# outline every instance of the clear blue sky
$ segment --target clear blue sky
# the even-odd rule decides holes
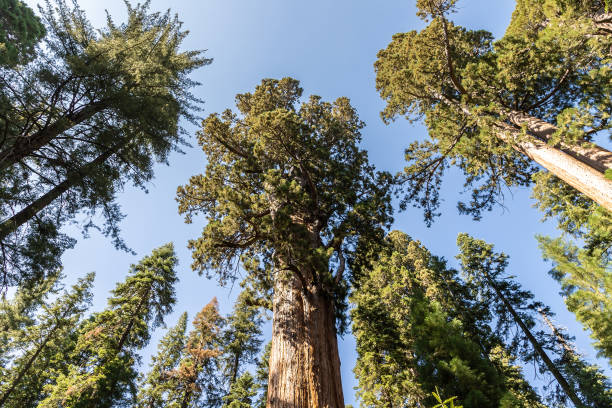
[[[383,105],[375,90],[373,65],[378,50],[386,46],[394,33],[423,28],[423,24],[415,15],[414,0],[367,1],[363,0],[320,0],[300,1],[274,0],[153,0],[151,9],[176,11],[190,33],[184,44],[185,49],[207,49],[206,56],[213,58],[213,64],[197,71],[193,77],[203,84],[194,92],[206,101],[204,115],[233,107],[235,94],[251,90],[262,78],[291,76],[301,81],[306,95],[317,94],[328,100],[348,96],[366,124],[363,146],[368,150],[372,161],[381,169],[397,172],[404,167],[403,150],[411,141],[426,138],[425,128],[400,120],[387,127],[378,117]],[[122,223],[123,237],[138,254],[134,256],[114,250],[107,239],[94,233],[65,254],[63,260],[69,283],[90,271],[97,271],[94,306],[96,310],[104,308],[109,290],[123,278],[130,265],[158,246],[173,240],[180,259],[179,269],[178,300],[175,311],[167,320],[171,325],[185,309],[192,316],[214,296],[218,297],[223,314],[228,313],[239,288],[222,288],[191,271],[186,241],[199,235],[204,222],[200,217],[191,225],[185,225],[178,215],[174,198],[177,185],[186,183],[189,177],[204,170],[206,159],[193,140],[194,147],[184,155],[174,154],[170,159],[170,166],[159,165],[148,194],[128,187],[118,199],[127,217]],[[590,358],[595,356],[587,334],[566,309],[558,292],[560,286],[546,274],[550,266],[542,261],[534,236],[538,233],[556,235],[553,223],[540,223],[541,214],[534,210],[529,189],[516,189],[506,194],[505,209],[499,208],[485,215],[480,223],[458,214],[455,207],[463,180],[455,173],[447,177],[442,195],[445,200],[442,215],[430,229],[424,226],[420,210],[414,209],[395,214],[395,229],[401,229],[422,242],[435,254],[446,257],[454,265],[457,251],[455,242],[458,232],[466,232],[493,243],[511,256],[510,270],[525,287],[531,290],[557,313],[557,323],[568,328],[577,338],[580,350]],[[456,23],[472,28],[490,30],[497,38],[503,34],[514,6],[514,0],[462,0],[459,4],[459,13],[453,16]],[[80,4],[96,28],[105,23],[105,8],[118,22],[125,16],[125,9],[122,0],[79,0]],[[346,404],[354,403],[354,379],[352,370],[356,356],[354,339],[349,334],[339,342]],[[145,365],[163,330],[157,330],[144,356]],[[197,130],[188,125],[191,136]],[[29,5],[35,5],[37,0],[28,0]]]

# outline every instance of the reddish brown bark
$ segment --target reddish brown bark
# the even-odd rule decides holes
[[[295,273],[278,272],[275,280],[273,330],[270,360],[267,408],[344,408],[344,404],[340,371],[340,362],[338,352],[333,301],[314,286],[305,288]]]

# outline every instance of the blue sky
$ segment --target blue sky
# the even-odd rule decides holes
[[[263,78],[293,77],[300,80],[306,95],[317,94],[330,101],[342,95],[349,97],[367,126],[363,132],[363,144],[377,168],[397,172],[404,167],[403,150],[411,141],[424,139],[428,134],[421,125],[410,125],[403,119],[385,127],[378,115],[384,105],[375,90],[373,65],[378,51],[386,46],[394,33],[423,28],[423,23],[415,15],[414,1],[317,0],[305,1],[269,0],[153,0],[150,7],[155,10],[173,9],[190,32],[184,44],[185,49],[206,49],[206,56],[214,59],[212,64],[195,72],[193,78],[203,84],[193,91],[205,101],[204,115],[233,107],[235,94],[252,90]],[[218,299],[223,313],[228,313],[239,288],[222,288],[191,271],[186,241],[199,235],[204,222],[200,217],[187,226],[178,214],[174,198],[177,186],[186,183],[191,175],[203,172],[206,160],[192,138],[194,147],[181,154],[172,154],[169,166],[159,165],[148,193],[128,187],[118,199],[127,217],[121,224],[125,241],[137,252],[136,256],[116,251],[107,239],[94,233],[65,254],[63,260],[68,283],[90,271],[97,271],[94,306],[96,310],[104,308],[109,290],[124,277],[130,265],[155,248],[169,241],[174,242],[180,261],[176,311],[166,320],[171,325],[185,309],[192,316],[215,295]],[[540,223],[541,213],[534,209],[529,189],[515,189],[506,193],[505,207],[487,213],[479,223],[457,213],[455,205],[462,187],[462,178],[455,172],[450,172],[444,183],[442,215],[430,229],[423,224],[421,210],[411,209],[395,215],[395,229],[400,229],[424,243],[433,253],[447,258],[451,265],[456,265],[456,236],[461,231],[496,244],[496,248],[510,255],[510,272],[539,299],[550,305],[557,314],[556,322],[576,336],[579,349],[591,359],[595,356],[587,334],[566,309],[558,292],[560,286],[546,274],[550,266],[542,261],[534,234],[556,235],[553,223]],[[459,2],[459,12],[452,17],[456,23],[472,28],[487,29],[500,38],[508,24],[514,5],[514,0],[464,0]],[[123,0],[79,0],[80,4],[96,28],[105,24],[105,8],[118,22],[125,16]],[[348,335],[339,342],[346,404],[354,403],[354,379],[352,370],[356,356],[353,337]],[[144,354],[146,363],[162,331],[158,329]],[[195,134],[196,128],[188,125],[190,135]],[[27,0],[32,7],[38,2]]]

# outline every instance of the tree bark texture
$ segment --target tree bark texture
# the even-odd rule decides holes
[[[580,147],[576,150],[565,148],[565,150],[573,150],[573,154],[566,153],[564,149],[551,146],[534,135],[528,134],[526,138],[521,132],[513,126],[505,123],[498,123],[499,130],[498,135],[501,139],[510,144],[518,151],[524,154],[537,163],[612,213],[612,181],[605,178],[604,173],[591,164],[588,164],[588,160],[598,160],[600,166],[609,165],[610,152],[598,147],[593,149]],[[587,150],[591,154],[584,156],[577,152]],[[581,156],[581,160],[576,157]]]
[[[282,271],[277,273],[274,290],[272,346],[270,357],[267,408],[344,408],[339,359],[335,326],[335,317],[333,301],[314,287],[304,287],[301,281],[295,273],[286,273]]]

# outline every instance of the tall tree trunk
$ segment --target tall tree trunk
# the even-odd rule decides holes
[[[551,146],[546,143],[552,134],[556,131],[556,127],[542,120],[518,111],[500,111],[501,116],[507,116],[510,123],[501,120],[496,122],[497,135],[500,139],[531,159],[568,184],[603,207],[612,212],[612,181],[603,176],[605,171],[612,168],[612,152],[595,145],[591,146]],[[444,104],[460,109],[465,115],[475,117],[469,107],[432,89],[431,93]],[[521,129],[516,128],[526,126],[528,132],[525,136]]]
[[[281,271],[276,274],[274,292],[272,345],[269,366],[267,408],[344,408],[339,359],[335,326],[335,317],[332,300],[315,288],[304,288],[297,275]]]
[[[98,102],[90,104],[75,112],[70,113],[45,126],[33,134],[28,136],[18,137],[14,145],[0,152],[0,173],[10,167],[47,144],[61,134],[74,126],[87,120],[107,107],[107,103]]]
[[[589,143],[582,145],[577,145],[569,146],[563,143],[557,148],[596,170],[603,173],[607,170],[612,169],[612,152],[609,151],[597,145]],[[519,111],[512,111],[507,114],[510,122],[519,127],[525,126],[530,133],[537,138],[547,143],[553,135],[558,129],[555,125],[535,117],[531,116]]]
[[[521,131],[508,123],[497,123],[499,129],[498,136],[518,151],[524,154],[556,176],[603,207],[612,212],[612,181],[607,179],[603,173],[590,164],[584,162],[588,159],[582,155],[583,160],[578,159],[559,148],[548,145],[547,143],[532,135],[523,135]],[[604,165],[607,159],[607,154],[601,153],[602,159],[600,165]],[[600,150],[605,151],[605,149],[599,148]]]
[[[535,351],[542,359],[551,373],[555,378],[575,407],[580,408],[584,407],[584,405],[578,397],[572,388],[548,356],[545,351],[535,338],[529,329],[517,313],[512,305],[486,272],[485,276],[489,284],[494,290],[497,296],[502,302],[513,318],[515,322],[520,328],[528,339]]]
[[[105,151],[93,160],[76,170],[70,171],[66,174],[66,179],[17,213],[8,219],[4,220],[0,225],[0,241],[4,240],[8,235],[15,231],[56,199],[83,180],[83,178],[93,173],[97,167],[104,163],[107,159],[117,152],[127,142],[122,142]]]

